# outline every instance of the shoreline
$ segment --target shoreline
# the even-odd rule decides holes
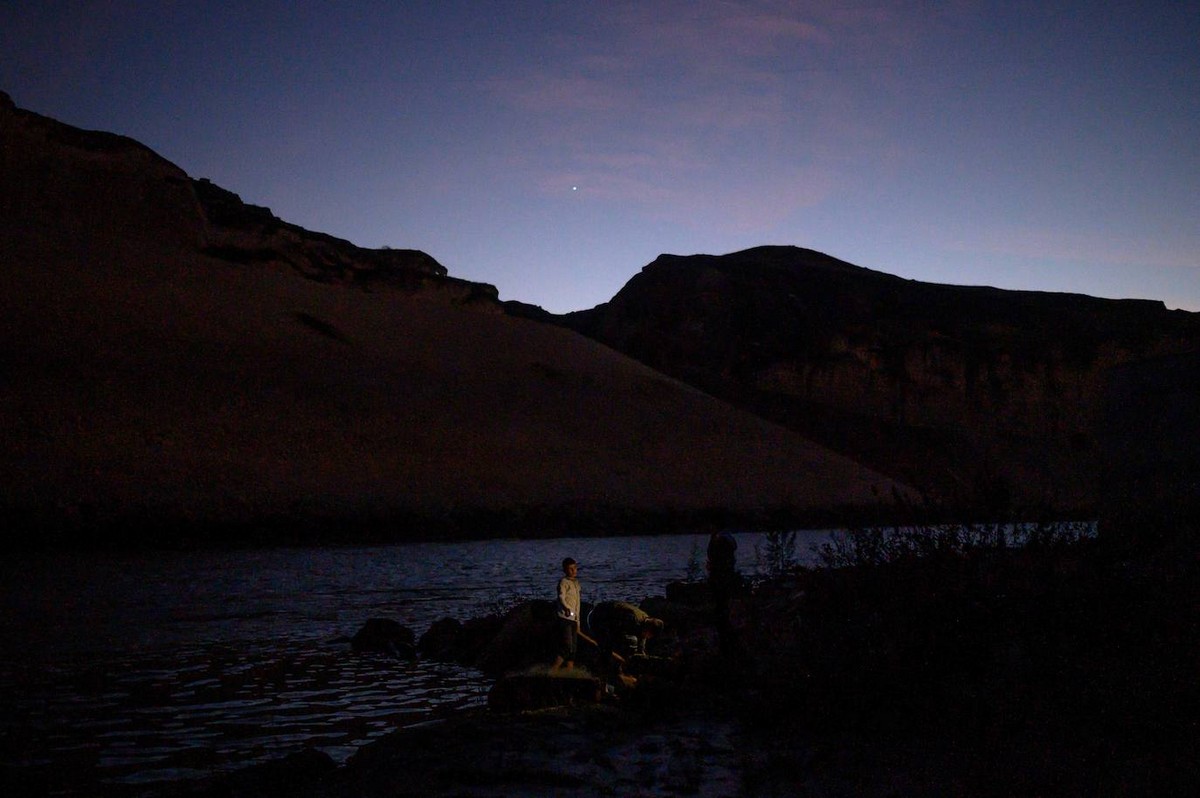
[[[886,549],[847,549],[841,565],[787,568],[743,594],[735,617],[741,655],[722,658],[706,612],[669,595],[653,614],[676,619],[682,660],[678,680],[646,683],[617,705],[605,702],[507,714],[476,708],[386,735],[362,747],[340,767],[325,755],[309,751],[200,782],[148,785],[110,792],[140,798],[283,798],[347,798],[351,796],[552,795],[557,790],[579,795],[858,795],[1187,794],[1200,786],[1200,774],[1186,767],[1200,755],[1200,730],[1192,713],[1200,704],[1194,669],[1200,646],[1193,601],[1200,592],[1200,562],[1187,540],[1141,551],[1104,539],[1040,539],[1015,549],[951,537],[913,538]]]

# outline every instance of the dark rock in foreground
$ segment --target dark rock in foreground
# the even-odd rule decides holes
[[[513,716],[477,715],[392,735],[353,756],[344,770],[293,794],[298,798],[341,798],[345,796],[471,796],[478,798],[536,795],[609,796],[617,795],[702,796],[731,796],[741,793],[743,760],[736,721],[682,715],[654,720],[600,705],[588,709],[550,710]]]
[[[604,694],[604,687],[600,680],[579,667],[568,672],[552,673],[544,667],[505,675],[495,682],[488,695],[488,708],[494,712],[509,713],[557,707],[585,706],[600,703]]]

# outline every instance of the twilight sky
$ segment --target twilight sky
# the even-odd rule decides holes
[[[1164,300],[1168,306],[1200,311],[1200,4],[1193,2],[970,2],[747,0],[743,2],[523,2],[442,0],[425,2],[163,2],[52,0],[0,6],[0,85],[18,105],[80,127],[113,131],[143,142],[196,177],[206,177],[291,222],[368,246],[424,249],[456,276],[495,284],[504,299],[520,299],[560,313],[604,302],[657,254],[725,253],[763,244],[803,245],[870,268],[918,280]]]

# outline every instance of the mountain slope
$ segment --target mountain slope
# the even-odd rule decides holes
[[[299,228],[187,174],[136,142],[109,134],[80,131],[21,109],[0,95],[0,458],[8,545],[22,545],[33,534],[87,539],[90,543],[271,540],[391,539],[463,532],[472,534],[622,531],[635,523],[690,523],[709,513],[727,520],[800,519],[874,506],[895,487],[891,481],[774,424],[734,408],[566,329],[505,315],[491,287],[453,279],[429,256],[413,251],[368,250]]]
[[[566,324],[655,368],[792,429],[960,508],[986,513],[1009,509],[1088,514],[1096,511],[1100,468],[1096,418],[1109,371],[1115,366],[1168,354],[1200,351],[1200,314],[1166,310],[1162,303],[919,283],[858,267],[816,252],[792,247],[763,247],[723,256],[661,256],[635,276],[610,302],[563,318]]]

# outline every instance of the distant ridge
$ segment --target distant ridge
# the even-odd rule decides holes
[[[666,373],[811,438],[955,506],[986,514],[1009,510],[1090,516],[1097,512],[1102,461],[1097,424],[1108,375],[1115,366],[1200,350],[1200,314],[1167,310],[1161,301],[1113,300],[1077,295],[922,283],[859,267],[808,249],[768,245],[726,255],[661,256],[634,276],[610,302],[561,318],[562,323]]]

